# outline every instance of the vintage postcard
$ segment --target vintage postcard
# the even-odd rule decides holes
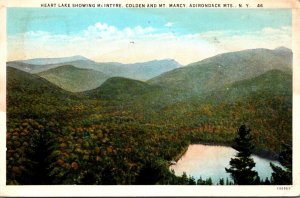
[[[223,1],[209,0],[203,1],[185,0],[167,1],[133,0],[75,1],[60,0],[21,1],[0,1],[1,27],[0,108],[1,112],[0,163],[0,196],[7,196],[295,196],[300,195],[299,126],[299,58],[300,2],[295,0],[277,1]]]

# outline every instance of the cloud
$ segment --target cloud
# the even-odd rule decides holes
[[[172,27],[173,25],[173,23],[171,22],[167,22],[165,25],[165,27]]]
[[[176,60],[183,64],[187,64],[193,62],[221,53],[252,48],[274,48],[280,46],[291,47],[291,27],[286,26],[278,28],[265,27],[258,31],[245,32],[237,31],[209,31],[190,34],[176,34],[162,29],[157,29],[150,26],[144,27],[140,26],[132,27],[126,27],[121,29],[106,23],[98,22],[75,34],[53,34],[49,32],[39,31],[32,31],[21,34],[12,35],[8,36],[8,60],[24,59],[42,57],[59,57],[77,55],[82,55],[100,62],[122,62],[127,63],[145,61],[155,59],[171,58]],[[173,25],[169,21],[165,26]],[[134,40],[134,45],[130,44]]]
[[[146,27],[138,26],[131,28],[132,27],[127,27],[121,30],[114,26],[111,26],[105,23],[98,22],[98,23],[88,27],[87,29],[83,31],[83,35],[86,37],[91,38],[98,38],[110,40],[113,39],[121,39],[135,37],[140,37],[152,32],[155,32],[155,29],[151,27]]]
[[[276,35],[281,34],[286,34],[287,32],[291,32],[291,28],[286,26],[282,26],[284,27],[278,28],[266,27],[262,29],[262,32],[266,34],[278,34]]]

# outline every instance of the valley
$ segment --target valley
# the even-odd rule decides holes
[[[244,123],[251,128],[256,154],[276,156],[281,150],[281,144],[292,144],[292,51],[286,48],[277,48],[273,50],[265,49],[252,49],[222,54],[184,66],[170,59],[133,64],[109,63],[97,63],[80,56],[63,59],[42,59],[8,62],[7,67],[7,184],[133,184],[185,184],[183,178],[172,173],[168,168],[170,161],[177,160],[179,154],[184,152],[190,144],[200,142],[230,146],[239,126]]]

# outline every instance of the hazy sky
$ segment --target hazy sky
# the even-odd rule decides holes
[[[14,60],[44,57],[62,57],[76,55],[81,55],[100,62],[119,62],[128,63],[169,58],[174,59],[183,64],[194,62],[220,53],[245,49],[262,47],[271,49],[280,46],[291,47],[291,11],[287,9],[185,9],[100,9],[93,8],[87,9],[77,8],[60,9],[32,8],[9,8],[7,14],[8,54],[8,60]]]

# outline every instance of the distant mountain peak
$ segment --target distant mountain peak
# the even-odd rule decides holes
[[[72,65],[63,65],[53,68],[50,69],[39,73],[54,71],[57,70],[55,71],[59,71],[64,70],[62,71],[69,70],[87,70],[89,69],[84,69],[78,68]]]
[[[185,92],[187,90],[194,94],[198,94],[200,95],[210,90],[222,87],[225,84],[229,84],[233,82],[251,78],[258,76],[270,70],[277,69],[289,73],[292,71],[292,53],[288,52],[284,47],[277,51],[261,48],[249,49],[240,51],[223,53],[200,61],[189,65],[166,72],[147,81],[151,85],[156,85],[170,89],[173,89]]]
[[[79,59],[84,60],[89,60],[89,59],[81,55],[75,55],[70,57],[75,58],[77,58],[79,61]]]
[[[76,61],[80,61],[85,60],[85,61],[89,60],[89,59],[83,56],[79,55],[75,55],[75,56],[66,57],[52,58],[37,58],[25,60],[19,60],[16,62],[27,63],[25,64],[40,65],[44,65],[57,64],[69,62]]]
[[[122,98],[130,98],[135,97],[148,91],[153,89],[153,86],[141,81],[127,78],[123,77],[112,77],[108,79],[102,84],[98,88],[84,92],[85,95],[88,95],[92,97],[99,98],[115,98],[113,99]]]
[[[102,84],[108,77],[108,76],[103,73],[99,71],[96,71],[92,69],[78,68],[72,65],[63,65],[58,67],[54,68],[38,73],[39,76],[68,91],[73,92],[80,92],[96,88]]]
[[[129,64],[124,64],[126,65],[130,65],[141,64],[156,63],[160,63],[158,62],[165,63],[175,63],[179,65],[180,65],[175,59],[167,58],[165,59],[156,59],[142,62],[138,62]]]
[[[278,47],[273,50],[278,51],[292,52],[293,51],[289,48],[283,46],[279,46],[281,47]]]

